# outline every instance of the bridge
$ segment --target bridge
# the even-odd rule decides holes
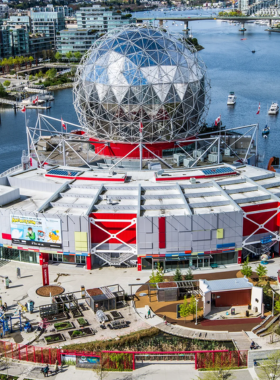
[[[278,16],[270,16],[264,17],[260,16],[256,17],[248,16],[220,16],[202,17],[204,16],[198,17],[167,16],[159,17],[137,17],[135,22],[141,23],[145,21],[159,21],[159,25],[162,26],[164,21],[173,21],[182,22],[186,25],[184,31],[188,32],[188,23],[195,21],[211,21],[215,20],[215,21],[219,20],[224,21],[235,21],[240,23],[244,26],[245,23],[249,21],[265,20],[269,21],[270,27],[273,20],[280,20],[280,15]]]

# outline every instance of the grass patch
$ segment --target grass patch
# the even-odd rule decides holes
[[[72,323],[68,322],[57,322],[59,323],[55,323],[54,326],[57,331],[66,329],[70,329],[74,327],[73,326]]]
[[[84,326],[88,325],[88,321],[83,318],[78,318],[77,320],[80,326]]]

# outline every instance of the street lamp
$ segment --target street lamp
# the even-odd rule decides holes
[[[200,300],[196,298],[195,301],[196,299],[196,320],[195,325],[197,325],[197,306],[199,301]]]

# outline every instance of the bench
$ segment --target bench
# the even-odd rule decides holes
[[[212,269],[217,268],[218,268],[218,264],[214,263],[210,264],[210,265]]]

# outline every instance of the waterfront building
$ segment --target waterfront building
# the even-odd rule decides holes
[[[60,31],[57,37],[57,51],[64,55],[70,51],[73,53],[77,52],[84,53],[90,48],[95,40],[99,37],[99,33],[95,30],[89,29],[81,29],[68,29]]]
[[[12,52],[11,50],[10,41],[9,30],[1,28],[0,33],[0,59],[6,58],[11,56]]]
[[[40,57],[43,50],[44,51],[48,51],[52,49],[52,39],[49,37],[43,34],[33,34],[29,35],[29,49],[30,55],[31,55],[35,58]]]
[[[22,16],[23,15],[19,15],[15,16],[10,16],[10,18],[5,21],[5,25],[7,25],[10,29],[20,27],[25,29],[26,31],[31,32],[31,21],[29,16],[28,15]]]
[[[84,28],[89,29],[87,28],[95,29],[101,32],[106,32],[114,29],[131,23],[135,23],[135,19],[126,17],[117,11],[112,11],[102,7],[95,5],[91,7],[81,7],[76,13],[77,20],[77,24],[78,28]]]
[[[36,34],[39,33],[51,38],[54,48],[56,45],[56,39],[57,33],[65,28],[65,19],[63,11],[56,11],[52,8],[46,8],[31,8],[30,13],[32,32]]]
[[[11,56],[19,56],[28,55],[29,53],[29,34],[24,28],[18,27],[19,28],[9,29],[9,44],[11,48]]]

